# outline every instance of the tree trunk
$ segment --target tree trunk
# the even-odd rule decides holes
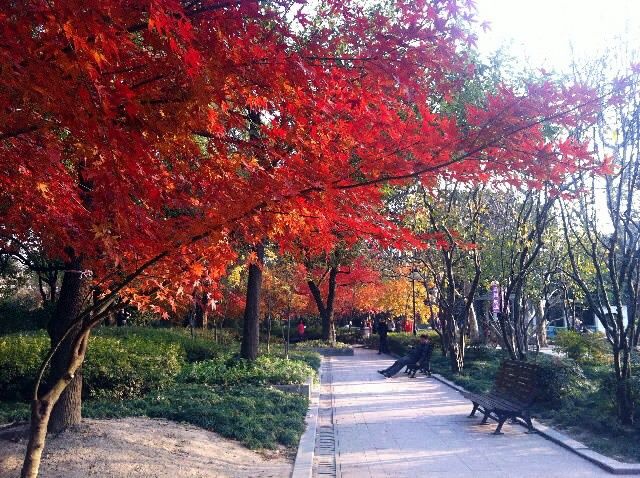
[[[31,405],[31,419],[29,440],[21,474],[21,478],[37,478],[45,443],[47,431],[57,433],[72,425],[78,424],[81,419],[81,401],[82,381],[81,366],[85,356],[90,330],[82,327],[82,323],[77,321],[78,316],[86,306],[90,306],[90,279],[79,272],[81,263],[77,260],[64,275],[54,315],[48,325],[48,331],[53,344],[61,343],[52,357],[47,391],[41,396],[36,388]]]
[[[450,342],[450,351],[449,353],[452,373],[456,373],[457,374],[462,372],[464,368],[464,346],[465,348],[464,334],[460,333],[463,331],[458,331],[458,337],[453,338]]]
[[[622,424],[627,425],[634,425],[634,402],[632,397],[632,393],[630,380],[631,376],[630,371],[630,357],[628,349],[624,350],[624,344],[622,348],[614,349],[614,367],[616,379],[616,388],[615,392],[618,417]]]
[[[313,280],[308,280],[308,285],[313,296],[321,317],[322,327],[322,339],[328,341],[334,345],[336,340],[336,335],[334,319],[334,311],[335,295],[337,284],[337,280],[338,268],[332,266],[329,271],[329,277],[327,298],[326,305],[323,301],[319,287]]]
[[[75,270],[65,272],[58,300],[54,314],[48,326],[48,331],[52,344],[57,344],[71,326],[72,330],[65,338],[52,358],[51,363],[49,384],[53,384],[67,374],[73,351],[73,345],[78,335],[80,328],[80,324],[74,324],[78,315],[89,305],[90,295],[90,280],[78,272],[81,265],[78,261],[71,267]],[[71,381],[65,389],[51,412],[48,430],[54,433],[58,433],[73,425],[80,424],[81,417],[82,372],[79,368]]]
[[[545,347],[548,345],[547,330],[547,323],[545,309],[542,299],[537,303],[537,329],[538,343],[540,347]]]
[[[473,303],[472,303],[469,309],[468,319],[469,323],[469,327],[470,339],[472,344],[480,342],[480,336],[477,317],[475,307]]]
[[[208,326],[208,294],[205,290],[201,295],[199,300],[196,300],[195,307],[195,321],[194,326],[206,330]]]
[[[481,334],[481,341],[484,345],[488,344],[491,337],[490,316],[491,302],[488,300],[482,300],[482,317],[480,322]]]
[[[31,404],[31,419],[29,440],[21,474],[21,478],[36,478],[38,473],[44,448],[48,425],[54,408],[69,384],[73,381],[84,360],[90,332],[89,328],[83,328],[76,336],[70,348],[69,360],[65,373],[56,381],[52,384],[50,389],[39,399],[37,389]]]
[[[243,321],[243,333],[241,345],[241,357],[249,360],[254,360],[258,357],[259,337],[259,314],[260,298],[262,279],[262,267],[264,263],[264,244],[257,244],[254,249],[257,254],[258,260],[258,264],[250,264],[247,288],[246,302]]]

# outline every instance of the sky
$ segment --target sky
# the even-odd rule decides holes
[[[501,46],[510,45],[508,49],[511,55],[520,60],[523,67],[569,72],[572,56],[581,61],[599,57],[608,49],[625,39],[632,47],[640,50],[640,0],[476,0],[478,22],[489,21],[490,31],[478,33],[478,47],[481,54],[489,56]],[[599,227],[606,231],[610,229],[603,198],[600,207],[602,211]]]
[[[478,46],[482,53],[488,54],[503,45],[511,45],[510,52],[530,67],[561,71],[567,71],[571,60],[571,44],[578,58],[595,56],[616,42],[615,37],[624,36],[640,47],[640,0],[476,0],[478,20],[490,22],[490,31],[479,34]]]

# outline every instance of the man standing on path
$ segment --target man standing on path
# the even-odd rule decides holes
[[[386,321],[383,317],[378,323],[377,330],[379,337],[379,350],[378,354],[389,353],[387,338],[388,333],[389,329],[387,325]]]

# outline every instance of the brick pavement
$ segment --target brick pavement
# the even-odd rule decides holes
[[[334,428],[335,432],[337,476],[345,478],[376,477],[446,477],[450,478],[521,477],[565,478],[611,476],[607,472],[536,434],[527,434],[523,427],[506,423],[503,436],[492,436],[495,422],[482,426],[479,418],[466,418],[472,406],[460,394],[438,381],[421,376],[412,380],[402,373],[391,379],[384,379],[377,371],[393,362],[388,356],[378,356],[373,350],[357,349],[354,357],[331,357]]]

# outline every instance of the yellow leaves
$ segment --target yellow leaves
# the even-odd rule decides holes
[[[42,182],[38,182],[36,186],[36,188],[42,195],[46,200],[50,197],[49,192],[49,187],[46,183]]]
[[[242,277],[241,276],[243,268],[242,266],[236,266],[231,269],[227,277],[227,280],[230,286],[234,287],[238,287],[240,285]]]

